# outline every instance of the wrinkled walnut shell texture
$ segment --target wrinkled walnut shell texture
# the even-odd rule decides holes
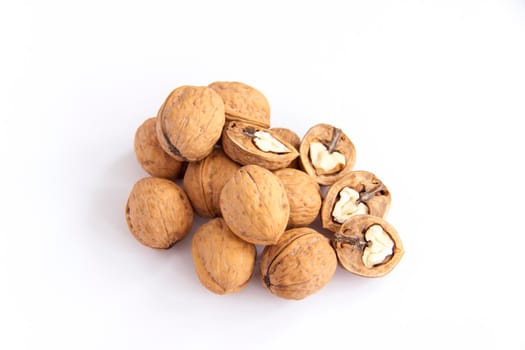
[[[212,217],[221,215],[220,208],[220,194],[224,185],[241,166],[228,158],[220,148],[215,148],[209,156],[200,161],[189,163],[183,180],[184,188],[197,214],[203,217]]]
[[[301,171],[289,168],[276,170],[275,174],[282,182],[286,190],[290,206],[290,214],[288,224],[288,228],[295,227],[307,226],[315,220],[319,213],[322,204],[320,187],[312,177]]]
[[[340,264],[346,270],[358,275],[366,277],[382,277],[391,271],[400,261],[404,253],[404,251],[401,239],[393,226],[382,218],[369,215],[357,215],[346,221],[341,227],[339,232],[334,235],[332,242]],[[356,242],[365,241],[365,234],[368,228],[376,224],[381,226],[394,242],[393,254],[382,263],[371,268],[366,267],[362,261],[363,251],[364,247],[360,247]]]
[[[275,244],[284,231],[287,225],[290,211],[290,207],[284,186],[276,176],[266,169],[255,165],[248,165],[239,169],[223,187],[220,197],[220,206],[223,217],[230,229],[238,236],[247,242],[264,245]]]
[[[253,125],[241,122],[227,122],[224,128],[222,139],[222,145],[225,153],[233,160],[241,164],[246,165],[255,164],[270,170],[274,170],[287,167],[293,160],[297,158],[299,154],[293,146],[268,129],[253,126]],[[254,144],[253,139],[245,130],[255,130],[266,131],[288,148],[291,152],[280,154],[269,152],[265,152],[261,150]]]
[[[355,163],[356,155],[355,147],[349,138],[342,132],[334,150],[343,154],[346,160],[346,163],[343,169],[336,173],[332,174],[317,175],[316,170],[311,162],[309,151],[311,142],[320,141],[326,145],[331,141],[335,133],[336,128],[327,124],[318,124],[309,129],[302,141],[299,149],[301,166],[305,172],[314,177],[319,184],[324,185],[331,185],[341,178],[346,174],[351,171]]]
[[[213,89],[220,95],[224,102],[226,117],[226,121],[242,121],[266,128],[270,127],[270,106],[265,96],[255,88],[240,82],[214,82],[208,86]]]
[[[186,195],[182,189],[174,183],[165,179],[149,177],[139,180],[133,187],[128,199],[126,207],[126,219],[131,232],[140,243],[153,248],[168,248],[186,236],[192,226],[193,220],[193,211]]]
[[[220,137],[225,120],[223,100],[214,90],[206,87],[183,86],[174,90],[168,97],[159,111],[156,125],[157,137],[162,148],[171,156],[180,161],[195,161],[203,159],[210,153]]]
[[[253,273],[255,267],[256,251],[255,245],[246,242],[235,236],[227,226],[223,219],[217,218],[209,221],[198,228],[193,237],[192,242],[192,253],[195,270],[199,279],[204,286],[211,291],[218,294],[223,294],[236,292],[244,288],[249,281]]]
[[[385,217],[388,212],[391,202],[391,195],[386,186],[374,174],[367,171],[352,171],[346,175],[331,186],[330,187],[323,201],[321,212],[321,216],[323,228],[327,229],[333,232],[339,231],[341,224],[334,220],[332,214],[334,207],[339,198],[339,194],[342,189],[346,187],[350,187],[359,193],[372,193],[378,191],[366,201],[364,201],[368,208],[368,214],[374,216]]]
[[[168,155],[161,147],[158,141],[156,131],[156,118],[149,118],[136,130],[134,141],[134,149],[137,160],[143,169],[151,176],[165,178],[175,178],[180,174],[183,163]]]
[[[264,285],[269,291],[278,296],[287,299],[302,299],[318,291],[327,284],[335,273],[337,262],[335,253],[326,237],[311,228],[296,228],[285,232],[277,244],[265,247],[261,257],[260,266],[261,278]]]

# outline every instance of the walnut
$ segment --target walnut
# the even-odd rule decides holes
[[[203,217],[212,217],[221,215],[219,201],[221,191],[224,185],[241,166],[228,158],[220,148],[216,148],[211,154],[202,160],[189,163],[183,180],[184,188],[197,214]]]
[[[253,273],[255,267],[256,251],[255,245],[244,241],[234,235],[221,218],[217,218],[207,222],[198,228],[193,237],[192,242],[192,253],[195,270],[199,279],[204,286],[211,291],[218,294],[223,294],[236,292],[244,288],[249,281]]]
[[[214,82],[208,86],[215,90],[222,98],[224,102],[226,117],[226,121],[241,121],[265,128],[268,128],[270,124],[270,106],[265,96],[260,92],[254,88],[243,83],[237,82]]]
[[[270,130],[254,126],[246,123],[236,121],[226,123],[223,133],[222,140],[222,144],[224,151],[230,158],[239,163],[244,165],[253,164],[261,166],[271,170],[274,170],[286,167],[299,155],[296,149],[289,143],[281,139]]]
[[[176,178],[181,172],[183,163],[169,156],[161,147],[158,141],[155,128],[156,122],[156,118],[149,118],[136,130],[134,141],[134,148],[137,160],[143,169],[151,176],[165,178]]]
[[[299,149],[301,166],[310,175],[314,177],[319,184],[324,185],[331,185],[347,173],[352,170],[355,162],[355,149],[353,144],[341,130],[330,125],[324,124],[318,124],[310,129],[303,138]]]
[[[270,130],[274,135],[282,140],[287,142],[291,145],[298,151],[300,146],[301,141],[300,137],[293,131],[289,129],[285,128],[271,128]],[[290,168],[299,169],[299,158],[295,158],[288,166]]]
[[[157,137],[162,148],[171,156],[180,161],[198,161],[210,154],[220,137],[225,120],[223,102],[220,96],[212,89],[205,87],[183,86],[174,90],[168,97],[162,106],[158,114],[156,125]]]
[[[177,242],[185,237],[191,228],[193,221],[193,212],[190,203],[183,190],[174,183],[168,180],[159,178],[148,177],[140,180],[133,187],[128,199],[126,207],[126,218],[129,229],[138,241],[147,246],[154,248],[169,248]]]
[[[284,233],[276,245],[266,246],[261,256],[260,267],[261,277],[264,285],[269,291],[278,296],[287,299],[302,299],[318,291],[327,284],[334,274],[336,269],[337,263],[336,255],[327,238],[313,229],[303,227],[289,230]]]
[[[307,226],[315,220],[319,213],[322,204],[320,187],[312,177],[301,171],[289,168],[278,170],[274,173],[282,182],[286,190],[290,206],[290,215],[288,223],[288,227],[296,227]]]
[[[381,218],[369,215],[358,215],[350,218],[342,225],[338,233],[335,233],[332,242],[337,254],[338,259],[342,267],[355,274],[367,277],[380,277],[385,275],[391,271],[400,261],[404,253],[402,242],[397,232],[393,226]]]
[[[225,184],[220,194],[220,208],[225,221],[232,232],[247,242],[264,245],[275,244],[286,228],[290,212],[290,208],[285,189],[279,178],[269,171],[257,165],[248,165],[239,169]]]
[[[351,171],[346,175],[331,186],[326,194],[321,211],[321,218],[323,227],[333,232],[337,232],[343,223],[351,217],[355,215],[367,214],[380,217],[385,217],[390,206],[391,200],[391,194],[385,185],[374,174],[367,171]]]

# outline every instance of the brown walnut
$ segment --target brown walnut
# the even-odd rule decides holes
[[[275,171],[274,173],[282,182],[286,190],[290,206],[290,214],[288,224],[288,228],[306,226],[313,222],[318,215],[322,204],[320,187],[313,178],[302,171],[296,169],[286,168]]]
[[[205,87],[183,86],[174,90],[167,98],[159,110],[156,125],[157,137],[162,148],[171,156],[180,161],[197,161],[206,157],[213,149],[220,137],[225,120],[223,102],[220,96],[212,89]]]
[[[402,242],[397,232],[393,226],[381,218],[369,215],[359,215],[350,218],[341,227],[339,232],[334,234],[332,241],[333,246],[336,251],[339,262],[343,268],[355,274],[367,277],[380,277],[385,275],[391,271],[400,261],[404,253]]]
[[[279,178],[269,171],[257,165],[248,165],[239,169],[225,184],[220,194],[220,209],[225,221],[232,232],[247,242],[264,245],[275,244],[286,228],[290,212],[290,208],[285,189]]]
[[[345,221],[354,215],[365,214],[381,217],[385,217],[390,206],[391,200],[391,196],[390,192],[384,184],[374,174],[367,171],[351,171],[332,185],[330,187],[323,201],[321,212],[321,216],[323,228],[327,229],[333,232],[337,232]]]
[[[204,286],[211,291],[218,294],[223,294],[236,292],[244,288],[249,281],[253,273],[255,267],[256,251],[255,245],[242,240],[232,233],[222,218],[217,218],[209,221],[198,228],[193,237],[192,242],[192,253],[195,270],[199,279]]]
[[[241,166],[228,158],[220,148],[215,148],[211,154],[202,160],[189,163],[183,180],[184,188],[197,214],[203,217],[212,217],[221,215],[219,201],[221,191],[224,185]]]
[[[253,164],[258,165],[271,170],[274,170],[287,167],[299,154],[293,146],[278,136],[270,129],[266,129],[242,122],[235,121],[226,123],[223,133],[222,140],[222,144],[224,151],[230,158],[239,163],[244,165]]]
[[[331,185],[346,174],[351,171],[355,163],[356,154],[354,145],[351,141],[342,131],[342,130],[327,124],[318,124],[309,129],[303,139],[299,150],[301,166],[309,175],[314,177],[319,184],[324,185]]]
[[[183,163],[168,155],[161,147],[158,141],[156,131],[156,118],[149,118],[136,130],[134,141],[134,148],[137,160],[143,169],[151,176],[165,178],[176,178],[181,172]]]
[[[265,128],[268,128],[270,124],[270,106],[265,96],[256,89],[246,84],[238,82],[214,82],[208,86],[215,90],[222,98],[224,102],[226,117],[226,121],[242,121]]]
[[[304,227],[286,231],[276,245],[266,246],[261,256],[260,267],[261,278],[264,285],[269,291],[278,296],[287,299],[302,299],[318,291],[326,285],[335,273],[337,262],[336,256],[327,238],[313,229]]]
[[[134,185],[128,199],[126,206],[126,218],[128,226],[131,232],[139,242],[149,247],[156,248],[170,248],[178,241],[185,237],[192,227],[193,219],[193,212],[190,203],[183,190],[177,185],[169,180],[158,178],[148,177],[140,180]]]

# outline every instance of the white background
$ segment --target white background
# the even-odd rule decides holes
[[[0,150],[2,170],[0,177],[0,349],[214,349],[335,348],[363,349],[450,348],[525,349],[524,322],[524,162],[525,72],[525,2],[501,0],[257,2],[239,1],[2,1],[0,8]],[[270,99],[273,126],[291,127],[301,135],[315,123],[326,122],[342,127],[358,149],[356,169],[373,170],[389,187],[394,197],[388,220],[398,228],[407,252],[393,273],[379,280],[356,277],[339,268],[332,281],[320,292],[300,302],[282,300],[263,290],[257,275],[240,294],[215,296],[198,283],[190,256],[191,235],[168,251],[157,251],[140,246],[127,231],[123,211],[132,183],[146,175],[135,162],[132,145],[135,129],[145,118],[153,116],[169,91],[182,84],[205,84],[217,80],[240,80],[258,88]]]

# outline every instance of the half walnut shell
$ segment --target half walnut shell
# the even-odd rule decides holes
[[[352,171],[346,175],[335,183],[331,185],[323,201],[321,212],[321,216],[323,228],[327,229],[333,232],[337,232],[345,221],[356,215],[368,214],[374,216],[385,217],[391,204],[391,194],[385,185],[374,174],[367,171]]]
[[[233,160],[244,165],[253,164],[261,166],[267,169],[274,170],[287,167],[299,154],[293,145],[284,140],[270,129],[255,126],[249,123],[239,122],[229,122],[225,125],[222,136],[222,145],[225,153]]]
[[[400,261],[404,253],[402,242],[397,232],[393,226],[383,219],[378,217],[367,215],[359,215],[351,218],[343,224],[339,232],[335,234],[332,239],[332,244],[336,252],[340,265],[346,270],[358,275],[366,277],[380,277],[389,273]]]
[[[184,188],[197,214],[203,217],[212,217],[221,215],[219,201],[221,191],[224,185],[241,166],[228,158],[220,148],[215,148],[211,154],[202,160],[189,163],[183,181]]]
[[[270,107],[267,99],[260,91],[246,84],[238,82],[214,82],[208,86],[216,91],[222,98],[224,102],[226,117],[226,121],[244,121],[261,127],[268,128],[270,124]]]
[[[327,124],[318,124],[310,129],[306,134],[303,139],[299,150],[301,165],[309,175],[314,177],[319,184],[324,185],[331,185],[351,171],[355,163],[356,154],[354,145],[342,130]]]

